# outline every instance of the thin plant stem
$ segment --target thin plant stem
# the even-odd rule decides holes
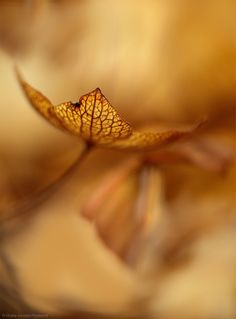
[[[30,197],[25,199],[21,204],[14,207],[4,212],[5,217],[2,221],[6,221],[15,217],[22,215],[24,215],[39,206],[52,196],[55,192],[61,188],[68,178],[70,178],[76,170],[80,164],[87,155],[92,147],[91,144],[86,143],[84,148],[77,159],[73,162],[71,166],[64,171],[62,175],[61,175],[55,180],[43,189],[38,191]]]

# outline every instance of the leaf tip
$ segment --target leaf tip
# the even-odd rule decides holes
[[[23,80],[23,79],[19,70],[18,66],[15,64],[14,64],[13,68],[16,76],[19,82],[22,82]]]

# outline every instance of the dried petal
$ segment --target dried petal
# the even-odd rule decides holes
[[[41,93],[24,81],[20,74],[18,70],[16,68],[16,72],[18,80],[27,98],[36,111],[38,112],[47,120],[52,124],[57,127],[63,129],[63,127],[60,122],[56,117],[53,109],[53,105],[48,98],[47,98]]]
[[[121,149],[125,149],[138,151],[142,151],[155,150],[155,149],[164,145],[175,141],[184,136],[189,134],[189,131],[168,130],[168,131],[161,132],[157,133],[149,132],[137,132],[139,131],[134,132],[131,136],[126,139],[122,140],[117,140],[112,143],[112,145],[108,145],[112,148]]]
[[[54,107],[54,110],[57,117],[68,131],[75,135],[81,136],[83,138],[88,141],[100,144],[110,143],[117,139],[119,140],[130,136],[132,132],[130,125],[121,119],[115,110],[101,92],[99,87],[91,92],[81,97],[78,103],[67,102]]]
[[[45,118],[55,126],[82,138],[87,142],[109,148],[133,150],[137,151],[154,150],[159,147],[172,142],[192,132],[194,130],[187,131],[169,130],[169,131],[153,133],[154,132],[132,132],[132,129],[128,123],[120,118],[118,114],[98,88],[82,96],[79,101],[75,103],[71,102],[66,102],[59,105],[55,106],[42,94],[24,81],[17,70],[18,79],[24,91],[26,96],[34,108]]]

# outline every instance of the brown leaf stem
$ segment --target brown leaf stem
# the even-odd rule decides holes
[[[2,213],[1,216],[6,216],[2,218],[5,222],[10,219],[16,217],[24,215],[30,212],[39,206],[51,197],[55,192],[59,190],[62,186],[74,173],[80,164],[84,159],[92,148],[92,144],[86,144],[79,156],[65,172],[61,175],[55,180],[47,186],[45,188],[41,189],[33,194],[22,201],[20,205],[19,204],[12,207]]]

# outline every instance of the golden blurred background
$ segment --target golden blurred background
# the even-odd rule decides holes
[[[0,1],[0,192],[0,313],[48,317],[104,318],[207,319],[236,319],[236,173],[235,160],[236,51],[235,0],[198,1],[190,0],[120,0],[54,0]],[[134,127],[190,125],[207,118],[203,126],[190,138],[171,147],[170,153],[143,154],[110,150],[94,149],[58,189],[38,205],[34,204],[35,194],[57,179],[74,161],[83,147],[83,142],[52,127],[32,109],[22,93],[13,68],[16,63],[27,81],[57,104],[66,101],[78,101],[80,96],[99,87],[119,113]],[[92,222],[82,216],[86,208],[97,220]],[[145,228],[136,227],[140,218],[145,220]],[[32,204],[30,209],[25,209],[25,202]]]

